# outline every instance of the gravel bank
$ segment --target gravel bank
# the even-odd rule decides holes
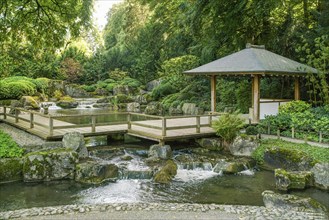
[[[232,219],[249,220],[254,219],[258,220],[268,219],[293,220],[297,219],[304,220],[325,220],[329,218],[323,213],[315,213],[302,210],[267,208],[260,206],[217,205],[215,204],[192,204],[170,203],[113,203],[109,204],[89,205],[86,204],[49,207],[25,209],[5,212],[0,212],[0,219],[9,219],[16,218],[28,220],[37,219],[80,219],[78,220],[91,219],[95,220],[98,219]]]

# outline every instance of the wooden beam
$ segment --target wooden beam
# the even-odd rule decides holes
[[[253,113],[253,121],[254,123],[258,123],[259,122],[260,114],[260,76],[258,75],[254,75],[252,79],[252,89]]]
[[[212,112],[216,112],[216,75],[212,75],[211,78],[211,110]]]
[[[300,100],[300,85],[299,78],[297,77],[295,77],[294,84],[294,99],[296,100]]]

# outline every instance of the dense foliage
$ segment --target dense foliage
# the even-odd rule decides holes
[[[16,142],[14,142],[10,135],[0,130],[0,158],[5,158],[20,157],[23,155],[24,151],[23,149],[18,146]]]
[[[329,153],[328,149],[324,148],[317,147],[311,146],[307,144],[298,144],[276,139],[270,139],[266,140],[262,140],[260,145],[253,153],[252,157],[260,164],[262,164],[264,160],[264,153],[266,149],[275,146],[277,147],[291,150],[291,149],[299,151],[304,152],[316,161],[319,162],[328,163],[329,161]]]
[[[311,105],[303,101],[293,101],[281,106],[280,106],[278,115],[272,116],[266,116],[264,120],[261,121],[261,126],[266,130],[269,125],[273,132],[280,130],[281,134],[287,136],[291,136],[292,128],[296,130],[295,136],[299,138],[312,140],[317,142],[319,139],[319,132],[322,132],[324,136],[322,141],[329,142],[329,105],[320,107],[312,108]]]
[[[0,2],[0,43],[2,52],[0,56],[0,77],[23,76],[34,78],[44,78],[64,80],[70,83],[85,84],[84,88],[88,91],[112,90],[114,85],[126,83],[132,84],[136,88],[143,87],[147,82],[161,78],[163,83],[152,93],[153,99],[161,101],[165,108],[176,107],[186,102],[197,102],[206,110],[210,110],[209,97],[210,93],[209,80],[205,77],[185,77],[182,72],[245,48],[245,43],[264,44],[268,50],[315,67],[319,70],[319,74],[313,75],[309,74],[302,82],[302,100],[312,101],[312,105],[318,106],[329,103],[328,75],[329,41],[329,2],[325,0],[284,1],[270,0],[253,0],[235,1],[219,0],[215,1],[183,0],[165,0],[161,1],[151,0],[126,0],[114,6],[108,13],[108,23],[101,35],[91,23],[92,0],[71,0],[57,1],[42,0],[13,1],[5,0]],[[249,78],[232,77],[218,80],[218,111],[229,109],[238,109],[243,113],[247,113],[251,103],[250,91],[251,83]],[[269,77],[261,80],[261,93],[263,98],[293,98],[293,78]],[[23,91],[15,91],[16,97],[34,89],[27,83],[19,87]],[[116,72],[124,72],[120,79],[111,77]],[[8,86],[2,86],[1,91],[8,95]]]

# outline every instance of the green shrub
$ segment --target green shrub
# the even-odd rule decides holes
[[[258,128],[255,126],[250,125],[250,127],[249,125],[246,129],[246,134],[249,135],[257,135],[258,133]]]
[[[152,90],[152,97],[156,100],[158,100],[166,96],[177,92],[177,91],[173,85],[171,83],[168,82],[161,84]]]
[[[90,92],[94,92],[96,89],[97,88],[96,85],[85,85],[82,87],[85,91]]]
[[[311,106],[311,105],[303,101],[297,100],[298,101],[293,101],[289,102],[284,105],[281,105],[279,108],[279,114],[287,114],[298,113],[302,113],[308,110],[310,110]]]
[[[233,141],[245,124],[245,121],[236,112],[232,114],[225,114],[221,116],[218,120],[214,121],[212,126],[215,130],[217,135],[224,139],[224,144],[225,144],[227,148],[229,144],[233,142]]]
[[[23,149],[18,146],[16,142],[14,142],[10,135],[7,134],[0,130],[0,158],[5,158],[20,157],[23,155],[24,151]]]

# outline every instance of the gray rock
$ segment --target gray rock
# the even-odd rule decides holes
[[[182,107],[182,110],[185,115],[202,115],[204,112],[205,111],[201,108],[197,107],[195,103],[184,103]]]
[[[151,170],[123,170],[121,171],[120,172],[120,179],[152,179],[153,175],[153,171]]]
[[[10,109],[9,114],[13,114],[14,115],[17,110],[18,115],[19,113],[20,115],[20,110],[13,109],[16,108],[21,108],[25,107],[22,105],[24,104],[17,100],[12,100],[10,105]]]
[[[145,95],[138,95],[134,97],[134,101],[140,104],[147,104],[147,100]]]
[[[314,178],[314,183],[316,187],[321,189],[328,190],[329,190],[329,163],[318,163],[310,170],[313,172]]]
[[[168,145],[161,146],[159,145],[152,145],[149,150],[148,156],[151,158],[155,158],[166,159],[170,159],[173,155],[171,147]]]
[[[290,149],[276,147],[272,147],[267,149],[266,148],[264,155],[264,164],[267,168],[271,169],[282,168],[286,170],[293,171],[306,171],[310,170],[313,166],[314,162],[312,158],[311,158],[305,153],[301,151]]]
[[[163,111],[163,108],[160,102],[152,102],[150,103],[149,103],[145,109],[144,113],[150,115],[162,115]]]
[[[230,160],[224,159],[220,159],[214,167],[213,171],[218,173],[231,174],[235,174],[248,169],[253,168],[256,164],[254,160],[250,158],[236,158],[238,159]]]
[[[117,179],[119,174],[117,165],[111,164],[102,164],[95,161],[88,161],[86,162],[77,164],[76,168],[75,179],[77,182],[93,184],[98,184],[111,180],[115,180]]]
[[[147,83],[146,87],[147,91],[151,91],[156,87],[160,85],[162,81],[161,79],[156,79],[158,80],[154,80]]]
[[[140,112],[140,104],[137,102],[131,102],[133,103],[128,103],[127,106],[127,112],[138,112],[136,113]]]
[[[23,176],[25,182],[33,182],[46,181],[68,179],[74,179],[75,166],[78,161],[78,154],[72,150],[68,149],[61,148],[57,149],[48,151],[34,152],[26,155],[24,159],[23,170]]]
[[[183,113],[183,111],[179,108],[170,107],[169,110],[169,115],[175,116],[176,115],[182,115]]]
[[[88,157],[88,151],[85,145],[84,137],[81,133],[77,132],[72,132],[64,134],[62,141],[63,143],[63,147],[71,149],[77,152],[79,156],[79,158],[83,158]]]
[[[70,101],[66,100],[61,100],[57,102],[56,101],[56,105],[64,109],[68,109],[75,108],[78,106],[78,102],[74,100]]]
[[[308,171],[288,171],[281,169],[275,169],[275,176],[276,188],[280,190],[286,191],[290,189],[303,189],[305,188],[313,185],[313,177],[312,172]]]
[[[232,155],[239,156],[251,156],[251,155],[256,149],[259,145],[259,141],[253,138],[243,138],[240,136],[239,135],[229,147],[229,149]]]
[[[72,84],[66,84],[64,87],[65,93],[66,95],[77,98],[83,98],[90,97],[90,94],[83,89],[78,85]]]
[[[2,158],[4,159],[0,159],[0,183],[10,182],[22,180],[23,178],[22,172],[23,164],[23,163],[21,158]]]
[[[126,85],[117,85],[119,86],[115,86],[113,89],[113,95],[123,94],[126,95],[130,95],[131,93],[132,92],[130,87]]]
[[[326,212],[327,211],[325,207],[315,200],[311,198],[305,198],[293,195],[287,194],[283,194],[275,193],[272,191],[267,190],[267,191],[262,192],[263,200],[265,207],[270,209],[273,208],[281,208],[285,210],[289,210],[292,209],[300,211]]]
[[[102,108],[113,109],[114,105],[110,103],[97,103],[93,104],[93,107],[96,108]]]
[[[39,103],[31,96],[22,96],[20,100],[20,101],[25,109],[32,110],[39,110],[40,108]]]
[[[210,150],[214,150],[219,151],[223,150],[223,147],[221,143],[221,139],[219,138],[202,138],[195,141],[203,148]]]

